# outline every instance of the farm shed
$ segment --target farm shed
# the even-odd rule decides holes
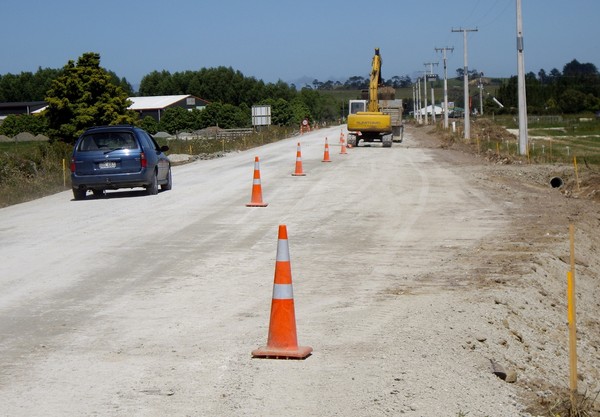
[[[139,113],[142,119],[147,116],[152,116],[155,120],[160,121],[162,114],[166,109],[176,107],[181,107],[190,111],[194,109],[203,109],[209,102],[200,98],[190,95],[168,95],[164,96],[128,97],[132,103],[129,108]]]

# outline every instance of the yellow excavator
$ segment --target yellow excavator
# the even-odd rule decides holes
[[[391,116],[382,112],[379,107],[378,98],[378,90],[381,78],[381,60],[379,48],[375,48],[375,54],[372,61],[372,65],[368,95],[368,100],[363,102],[363,108],[366,104],[366,109],[351,105],[349,107],[349,113],[347,121],[348,135],[347,142],[349,146],[356,147],[361,139],[365,142],[381,141],[383,147],[392,147],[393,135]]]

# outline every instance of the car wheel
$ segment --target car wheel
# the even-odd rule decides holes
[[[172,177],[171,168],[169,168],[167,176],[167,180],[166,184],[161,185],[161,190],[166,191],[167,191],[172,189]]]
[[[147,193],[150,195],[154,195],[158,194],[158,181],[157,177],[156,172],[154,172],[151,179],[151,183],[147,186]]]
[[[82,200],[86,198],[86,193],[88,192],[84,189],[74,188],[72,188],[73,194],[75,200]]]

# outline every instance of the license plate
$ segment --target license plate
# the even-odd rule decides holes
[[[112,161],[107,161],[99,163],[99,168],[101,169],[112,168],[116,168],[116,162]]]

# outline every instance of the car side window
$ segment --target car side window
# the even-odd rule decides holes
[[[151,141],[153,144],[153,145],[158,152],[162,151],[161,150],[160,147],[153,137],[150,134],[149,137]]]
[[[148,137],[148,135],[143,131],[138,131],[139,136],[144,148],[147,149],[152,149],[155,147],[154,146]]]
[[[144,131],[141,131],[140,133],[147,145],[150,149],[154,149],[156,152],[160,152],[160,147],[151,135]]]

